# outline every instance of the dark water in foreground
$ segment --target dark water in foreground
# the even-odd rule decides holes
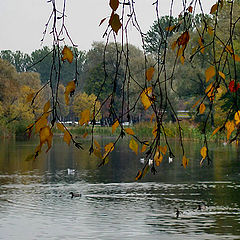
[[[165,158],[156,176],[148,175],[140,182],[133,181],[137,171],[141,168],[140,157],[130,151],[124,142],[113,152],[108,166],[97,168],[98,161],[94,157],[89,157],[87,149],[82,152],[74,148],[68,147],[63,143],[56,141],[53,148],[49,154],[40,156],[38,160],[34,162],[23,160],[34,149],[35,143],[22,141],[10,142],[4,142],[0,143],[0,239],[22,240],[43,239],[107,239],[205,239],[240,239],[240,154],[237,146],[210,146],[213,163],[210,167],[199,168],[201,144],[186,142],[187,155],[190,159],[189,167],[185,170],[180,166],[180,160],[176,158],[170,165]],[[70,191],[83,194],[81,198],[70,198]],[[75,174],[68,174],[67,168],[76,169]],[[98,139],[103,145],[111,140],[108,139]],[[201,210],[196,209],[201,202],[205,204]],[[176,208],[180,209],[180,217],[176,218]],[[175,151],[178,152],[177,144]]]

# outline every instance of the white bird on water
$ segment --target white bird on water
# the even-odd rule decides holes
[[[75,173],[75,169],[72,169],[68,168],[67,171],[68,175],[74,175]]]

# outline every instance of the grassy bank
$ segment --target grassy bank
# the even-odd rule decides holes
[[[202,133],[202,128],[201,124],[193,124],[189,122],[185,121],[184,120],[181,124],[182,133],[183,139],[187,140],[189,139],[198,140],[202,140],[204,139],[204,135]],[[142,137],[149,138],[153,137],[153,133],[152,132],[154,127],[154,123],[144,122],[136,124],[135,125],[131,127],[137,136]],[[172,138],[179,138],[179,126],[175,123],[165,123],[164,126],[167,137]],[[94,133],[95,135],[106,136],[115,136],[120,133],[120,128],[119,126],[113,135],[112,132],[112,128],[110,127],[106,127],[96,126],[94,129]],[[213,130],[210,126],[207,130],[207,136],[208,140],[218,141],[222,141],[226,138],[226,134],[224,132],[222,133],[218,133],[213,136],[211,136],[214,129]],[[92,130],[91,126],[83,127],[77,126],[75,127],[71,127],[71,132],[75,135],[79,135],[79,136],[83,135],[87,132],[90,135]]]

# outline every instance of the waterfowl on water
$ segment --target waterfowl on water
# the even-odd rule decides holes
[[[180,214],[180,213],[179,209],[176,209],[176,218],[178,218]]]
[[[75,173],[75,169],[72,169],[68,168],[67,171],[68,175],[74,175]]]
[[[68,194],[71,194],[71,198],[77,197],[81,197],[81,194],[71,192]]]

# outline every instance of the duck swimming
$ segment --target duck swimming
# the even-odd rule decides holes
[[[70,192],[69,194],[73,195],[70,197],[72,198],[77,197],[81,197],[81,194]]]

